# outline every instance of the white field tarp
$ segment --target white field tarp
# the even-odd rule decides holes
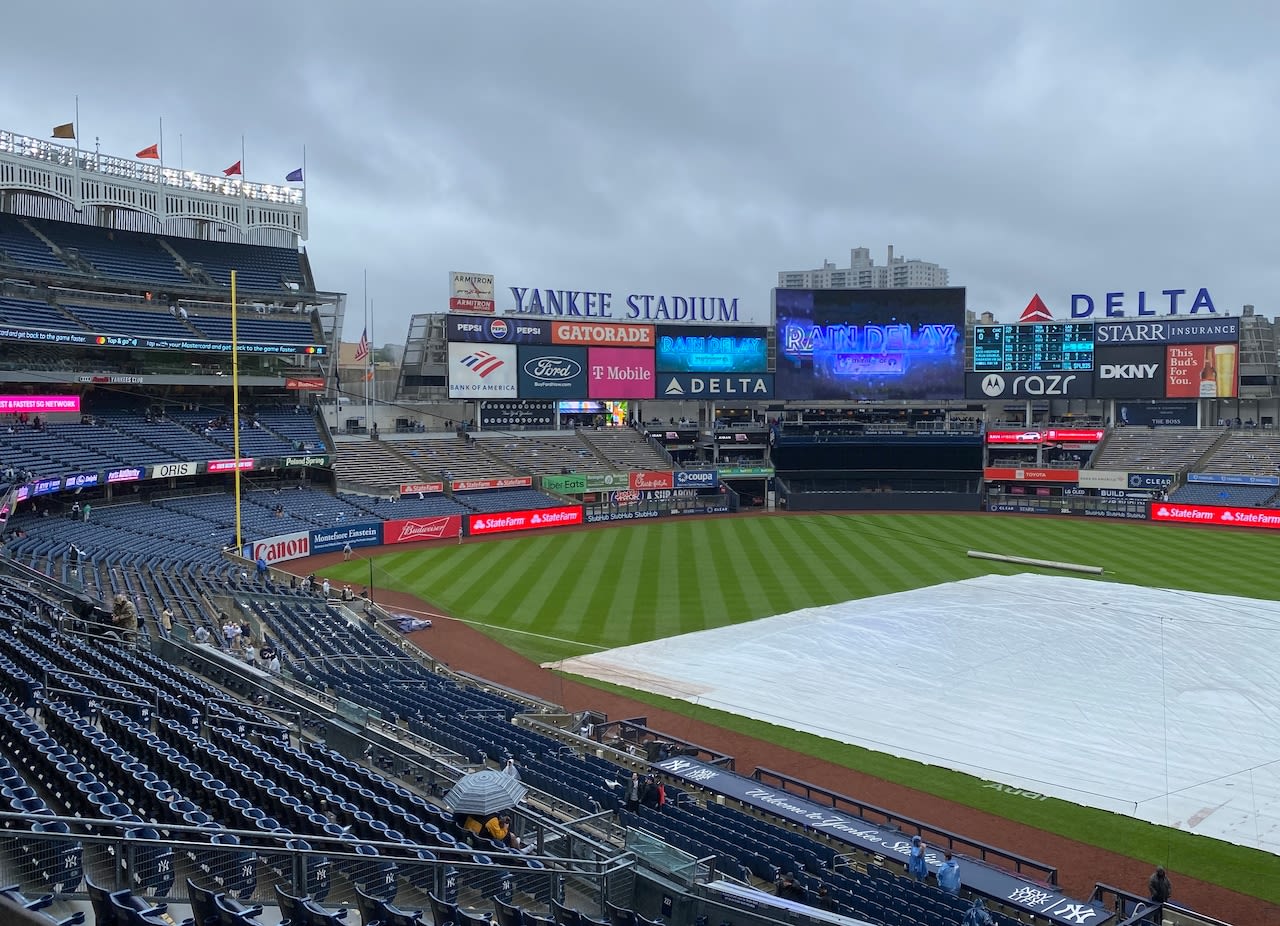
[[[553,668],[710,707],[977,776],[983,779],[1280,854],[1280,602],[1148,588],[1088,580],[1026,574],[991,576],[810,609],[564,660]]]

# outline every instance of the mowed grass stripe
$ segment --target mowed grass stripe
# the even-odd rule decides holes
[[[749,593],[737,620],[744,620],[784,612],[789,598],[785,590],[785,584],[790,581],[790,573],[786,563],[778,562],[771,544],[763,540],[766,530],[756,520],[749,524],[744,524],[742,531],[722,532],[730,559],[721,563],[729,571],[717,577],[721,585],[735,577],[740,580]]]
[[[569,627],[561,627],[561,615],[574,597],[588,597],[595,589],[594,581],[584,581],[568,565],[575,563],[590,563],[598,547],[603,555],[618,540],[603,536],[598,544],[588,544],[586,535],[573,535],[565,538],[528,538],[501,561],[505,581],[510,584],[501,604],[488,613],[489,619],[502,623],[511,612],[507,609],[514,607],[521,616],[519,627],[534,633],[545,633],[548,629],[569,631]]]
[[[682,632],[692,632],[713,628],[728,620],[730,614],[741,612],[740,589],[735,580],[731,558],[725,546],[723,532],[708,531],[703,524],[698,524],[692,547],[692,559],[698,579],[697,583],[698,605],[693,615],[683,621]]]
[[[788,611],[808,606],[807,602],[828,603],[846,598],[846,581],[838,580],[828,561],[813,555],[813,542],[814,525],[806,519],[785,519],[787,529],[771,532],[780,560],[786,562],[793,581],[789,584],[789,598]],[[803,584],[802,588],[795,588],[796,583]]]
[[[610,530],[581,535],[613,538],[615,542],[592,544],[583,550],[577,559],[572,582],[591,587],[591,594],[586,597],[575,633],[569,637],[605,647],[623,645],[633,637],[632,628],[637,616],[633,611],[633,595],[623,590],[635,587],[629,583],[637,582],[644,570],[630,568],[631,557],[644,549],[643,538],[628,536],[629,532],[621,530]]]

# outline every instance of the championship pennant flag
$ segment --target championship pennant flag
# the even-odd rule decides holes
[[[298,168],[288,174],[285,178],[286,182],[303,182],[304,177],[302,168]]]
[[[56,139],[75,139],[76,136],[74,123],[66,123],[53,127],[52,132],[52,137]]]
[[[232,176],[242,176],[242,161],[239,160],[232,165],[224,170],[224,175],[229,177]]]
[[[136,157],[140,159],[154,159],[159,160],[160,156],[158,146],[158,144],[154,144],[137,152]]]
[[[366,328],[363,332],[355,352],[354,358],[357,362],[365,360],[369,355],[370,351],[370,347]]]

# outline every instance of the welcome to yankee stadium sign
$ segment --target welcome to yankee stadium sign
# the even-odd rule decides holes
[[[765,304],[750,308],[740,305],[738,297],[633,293],[615,296],[613,292],[538,288],[508,286],[513,302],[506,310],[507,314],[597,318],[639,322],[705,323],[769,325],[771,309]]]

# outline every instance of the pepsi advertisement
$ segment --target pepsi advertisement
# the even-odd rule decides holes
[[[767,328],[729,328],[674,326],[658,326],[656,334],[656,370],[661,373],[759,373],[768,372]]]
[[[492,317],[462,314],[448,314],[446,318],[446,340],[452,342],[528,344],[551,344],[551,320],[536,319]]]
[[[891,401],[931,401],[957,399],[964,397],[965,351],[965,288],[842,290],[775,289],[774,294],[777,330],[777,361],[775,397],[788,400]]]

